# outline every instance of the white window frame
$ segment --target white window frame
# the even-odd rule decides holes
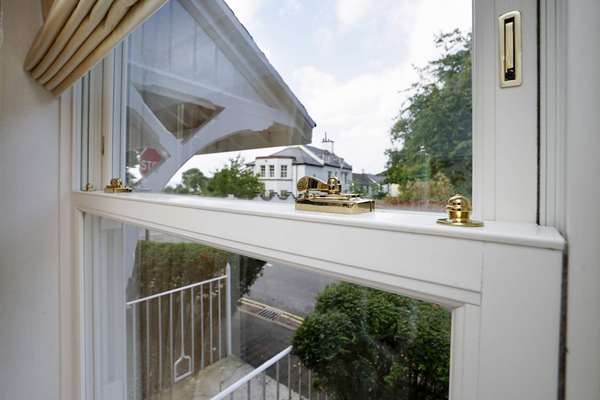
[[[274,178],[275,176],[275,165],[271,164],[269,166],[269,176],[270,178]]]
[[[288,166],[286,165],[281,165],[280,168],[280,174],[281,178],[287,178],[288,176]]]
[[[555,397],[558,372],[559,319],[563,240],[554,228],[543,228],[534,224],[491,222],[482,230],[462,230],[436,225],[434,215],[386,212],[355,216],[323,215],[297,212],[284,204],[267,204],[238,200],[195,198],[183,199],[177,195],[131,193],[121,195],[78,192],[72,195],[77,210],[182,237],[222,249],[272,262],[280,262],[342,278],[346,280],[440,304],[452,311],[451,380],[451,399],[546,399]],[[344,248],[344,252],[330,252],[332,248]]]
[[[61,286],[60,389],[62,399],[84,398],[85,356],[82,293],[83,214],[89,213],[187,238],[213,246],[270,261],[278,261],[378,288],[441,304],[452,311],[450,399],[556,399],[558,391],[558,362],[562,261],[565,242],[555,229],[536,225],[532,202],[538,189],[531,186],[530,172],[534,153],[529,139],[523,146],[527,155],[516,160],[509,145],[514,135],[530,134],[531,126],[525,126],[509,134],[511,126],[497,120],[524,103],[510,101],[515,94],[487,89],[483,82],[496,81],[495,46],[481,46],[477,44],[495,42],[496,17],[507,10],[508,0],[474,2],[474,111],[474,203],[478,214],[486,219],[486,227],[476,230],[456,229],[435,225],[436,215],[382,212],[358,216],[342,216],[296,212],[281,205],[198,198],[193,199],[161,194],[112,194],[80,192],[76,128],[77,123],[78,89],[61,97],[61,193],[64,197],[61,207],[61,268],[59,280]],[[114,170],[116,161],[105,155],[114,153],[109,114],[87,116],[99,122],[106,163],[89,176],[99,189]],[[103,110],[112,110],[114,78],[110,58],[104,61],[101,78],[96,75],[93,88],[101,93]],[[507,170],[497,163],[505,157],[517,164]],[[510,188],[525,188],[518,199]],[[531,16],[532,8],[524,4],[524,17]],[[328,252],[332,244],[345,252]],[[523,98],[532,95],[527,86]],[[261,228],[265,235],[252,234]],[[550,65],[552,56],[544,61]],[[514,220],[518,222],[492,222]]]

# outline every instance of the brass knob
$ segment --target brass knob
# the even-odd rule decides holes
[[[328,193],[331,194],[336,194],[341,193],[341,184],[338,178],[333,176],[329,178],[328,179],[327,183],[328,189]]]
[[[441,224],[456,226],[473,227],[479,227],[483,226],[483,222],[470,219],[471,207],[470,201],[464,196],[460,194],[456,194],[449,199],[446,208],[448,214],[447,218],[438,219],[437,222]]]
[[[112,178],[110,181],[109,185],[105,187],[104,191],[108,193],[117,193],[130,192],[133,190],[122,183],[121,179],[117,178]]]

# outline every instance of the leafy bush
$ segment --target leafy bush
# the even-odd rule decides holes
[[[204,193],[209,180],[198,168],[192,168],[182,173],[182,183],[178,184],[174,187],[166,186],[162,191],[166,193],[187,194],[194,194],[198,195]]]
[[[232,254],[228,252],[196,243],[183,243],[161,242],[146,240],[141,240],[137,243],[134,269],[131,281],[136,283],[135,288],[129,288],[130,291],[136,290],[135,297],[142,297],[202,281],[224,274],[226,265]],[[264,265],[264,261],[242,256],[240,260],[240,295],[246,294],[261,272]]]
[[[294,352],[308,368],[316,374],[315,387],[328,392],[331,398],[342,400],[358,399],[365,400],[432,400],[447,399],[448,393],[450,343],[450,313],[438,306],[393,294],[348,283],[338,283],[329,286],[318,296],[314,312],[308,315],[296,332],[293,340]]]
[[[212,178],[208,181],[206,188],[208,194],[212,196],[224,196],[233,195],[238,198],[251,199],[264,192],[264,185],[253,171],[243,166],[243,161],[239,156],[235,159],[230,159],[229,164],[216,172]]]
[[[451,196],[455,194],[455,190],[449,179],[443,174],[443,173],[439,172],[430,180],[418,180],[405,182],[399,185],[399,192],[398,199],[399,203],[404,202],[435,201],[440,201],[445,203]]]
[[[239,157],[230,159],[228,164],[217,170],[211,178],[206,177],[199,169],[193,168],[185,171],[182,175],[182,183],[175,186],[166,186],[162,191],[166,193],[202,195],[220,197],[224,197],[231,195],[243,199],[252,199],[259,195],[264,193],[264,185],[257,176],[251,169],[245,167],[243,159]]]

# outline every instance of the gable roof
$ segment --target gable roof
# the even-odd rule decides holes
[[[375,184],[379,184],[383,182],[384,178],[384,177],[381,176],[376,174],[360,173],[353,173],[352,176],[352,180],[357,182],[361,185],[365,186],[369,186]]]
[[[352,169],[352,166],[336,154],[324,149],[321,149],[317,147],[309,145],[305,145],[305,147],[313,153],[322,160],[325,165],[332,166],[337,168]]]
[[[347,169],[351,170],[352,166],[348,163],[344,161],[340,157],[329,151],[308,145],[302,145],[298,146],[290,146],[268,156],[262,156],[256,157],[256,159],[279,158],[290,158],[294,160],[292,164],[299,165],[309,165],[321,167],[324,166]],[[247,164],[249,166],[256,164],[252,162]]]

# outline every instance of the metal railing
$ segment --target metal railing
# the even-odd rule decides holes
[[[313,390],[312,372],[305,367],[298,361],[293,361],[292,350],[292,345],[285,349],[270,359],[211,398],[211,400],[234,400],[236,394],[240,394],[236,397],[248,400],[270,399],[283,400],[303,399],[314,400],[328,400],[328,395],[324,392]],[[253,380],[261,379],[259,385],[263,388],[258,394],[259,397],[253,396],[252,385]],[[283,379],[284,383],[281,382],[281,364],[285,358],[287,361],[287,377]],[[275,386],[267,397],[267,379],[272,380]],[[267,373],[272,366],[275,370],[274,377],[269,377]],[[303,385],[303,372],[306,376],[305,385]]]
[[[135,400],[153,398],[156,393],[172,388],[175,384],[232,354],[231,275],[230,267],[228,263],[224,275],[130,301],[126,303],[131,335],[128,344],[128,358],[130,365],[130,386],[129,398]],[[266,400],[327,400],[327,394],[313,389],[313,373],[302,365],[292,353],[292,345],[285,349],[214,396],[211,400],[229,399]]]
[[[231,298],[230,267],[228,263],[224,275],[127,302],[126,308],[131,317],[131,339],[129,350],[133,384],[132,399],[137,400],[143,391],[141,398],[147,398],[154,393],[170,387],[231,353]],[[225,333],[223,329],[223,320],[225,320]],[[141,372],[140,364],[144,366]],[[223,332],[226,336],[223,341]]]

